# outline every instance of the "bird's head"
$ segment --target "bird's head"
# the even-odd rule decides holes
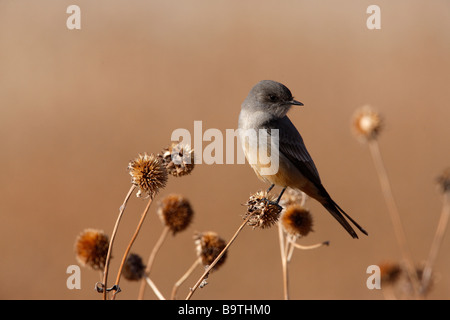
[[[290,90],[285,86],[278,82],[270,80],[262,80],[255,85],[250,91],[247,97],[241,107],[251,111],[259,111],[268,112],[278,118],[284,117],[293,105],[304,106],[301,102],[294,100]]]

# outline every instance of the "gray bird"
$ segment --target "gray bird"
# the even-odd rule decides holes
[[[300,190],[320,202],[353,238],[358,238],[356,233],[345,217],[351,221],[361,232],[367,235],[366,231],[353,220],[330,196],[322,184],[318,171],[310,155],[307,150],[300,134],[286,115],[293,105],[304,106],[301,102],[294,100],[290,90],[282,84],[271,80],[263,80],[256,84],[250,91],[247,97],[242,104],[239,119],[239,131],[245,156],[259,178],[270,185],[268,192],[276,185],[283,187],[277,201],[278,202],[287,187]],[[262,161],[258,155],[262,147],[266,151],[272,161],[268,163]],[[256,138],[248,132],[261,132],[261,130],[269,136],[267,140]],[[274,167],[278,170],[267,170]],[[278,139],[270,139],[277,136],[278,132]]]

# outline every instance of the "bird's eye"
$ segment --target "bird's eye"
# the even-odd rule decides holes
[[[272,101],[276,101],[277,99],[278,98],[274,95],[269,95],[269,99]]]

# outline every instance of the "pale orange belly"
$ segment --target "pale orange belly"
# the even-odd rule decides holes
[[[288,187],[300,190],[305,193],[309,196],[319,201],[323,199],[318,193],[318,189],[313,183],[303,176],[299,170],[286,158],[280,155],[278,170],[275,174],[265,175],[261,174],[261,168],[271,166],[269,165],[251,164],[251,166],[255,172],[259,179],[267,183],[272,184],[283,187]]]

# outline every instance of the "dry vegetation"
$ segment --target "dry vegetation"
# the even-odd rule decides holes
[[[193,240],[196,250],[194,262],[178,280],[174,280],[172,292],[163,294],[158,288],[156,279],[151,278],[152,267],[165,239],[170,233],[174,235],[187,229],[192,221],[194,213],[193,207],[187,198],[181,195],[173,194],[166,196],[158,202],[156,210],[162,223],[161,235],[151,251],[146,264],[138,253],[131,253],[131,248],[158,193],[168,183],[177,183],[171,180],[190,174],[194,168],[194,153],[190,146],[174,143],[159,154],[141,154],[129,163],[128,170],[131,177],[131,186],[123,202],[110,241],[103,231],[92,229],[86,229],[77,237],[75,246],[77,259],[82,266],[101,271],[101,279],[95,286],[104,299],[115,299],[120,291],[127,290],[125,285],[120,284],[121,275],[128,281],[141,281],[140,289],[136,297],[143,300],[145,288],[150,288],[158,299],[176,299],[179,294],[178,289],[189,277],[196,268],[204,268],[203,274],[193,285],[187,293],[186,299],[191,299],[197,289],[205,286],[212,271],[217,271],[224,263],[231,246],[245,226],[264,229],[278,225],[282,271],[283,293],[279,298],[289,299],[289,264],[296,249],[305,250],[316,249],[331,244],[327,241],[311,245],[303,245],[297,242],[308,236],[313,229],[313,219],[310,210],[306,207],[307,197],[304,193],[289,188],[280,200],[266,191],[259,191],[249,197],[245,205],[246,210],[243,214],[243,222],[227,243],[217,233],[210,231],[195,234]],[[381,154],[378,139],[384,124],[382,117],[370,107],[366,106],[355,111],[351,128],[359,141],[368,145],[375,167],[401,255],[397,261],[380,263],[382,289],[386,299],[424,299],[433,288],[435,280],[433,269],[448,223],[450,212],[450,170],[444,171],[437,181],[443,196],[443,205],[441,215],[426,263],[420,266],[412,259],[402,224],[402,218],[392,193],[391,186]],[[115,237],[119,229],[119,223],[134,192],[137,197],[149,198],[140,220],[121,258],[119,270],[113,283],[108,277]],[[213,284],[209,290],[214,290]]]

